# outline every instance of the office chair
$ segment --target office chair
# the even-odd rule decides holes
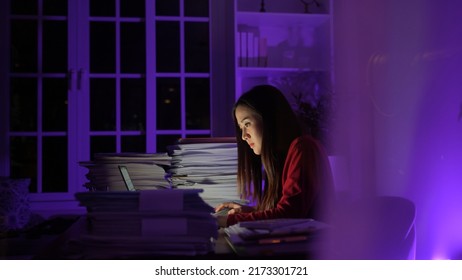
[[[414,203],[406,198],[391,196],[378,196],[376,197],[366,198],[341,206],[337,207],[332,230],[331,259],[360,259],[383,260],[394,260],[415,259],[415,216],[416,212]]]

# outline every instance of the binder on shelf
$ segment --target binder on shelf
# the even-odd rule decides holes
[[[256,26],[250,25],[240,24],[237,29],[236,44],[236,51],[238,59],[238,67],[267,67],[266,59],[267,61],[267,38],[261,35],[260,28]]]
[[[258,57],[257,55],[258,63],[257,67],[267,67],[268,54],[267,47],[267,38],[263,37],[259,38],[258,39]]]
[[[235,50],[237,61],[237,65],[238,67],[242,67],[243,63],[242,58],[243,60],[242,51],[242,42],[241,44],[242,39],[242,37],[241,39],[242,34],[241,32],[237,32],[235,43]]]

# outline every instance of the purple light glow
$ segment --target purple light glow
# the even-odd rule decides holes
[[[349,157],[351,190],[360,194],[369,193],[403,196],[413,201],[417,208],[416,227],[417,238],[416,259],[437,259],[462,258],[462,168],[462,120],[458,120],[462,109],[462,81],[460,68],[462,64],[462,19],[459,12],[462,8],[462,1],[447,1],[443,4],[434,0],[384,1],[353,0],[349,1],[334,1],[334,25],[336,77],[336,90],[344,107],[339,110],[342,121],[337,125],[337,147]]]

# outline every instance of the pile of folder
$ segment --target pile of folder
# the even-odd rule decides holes
[[[236,188],[237,176],[237,145],[234,138],[223,137],[221,138],[187,138],[179,139],[177,143],[167,147],[168,153],[172,158],[172,164],[168,171],[169,175],[169,179],[173,187],[182,189],[197,188],[204,190],[201,196],[208,205],[214,206],[226,201],[241,201]]]
[[[126,185],[120,172],[120,166],[126,166],[134,185],[137,190],[146,189],[170,188],[170,184],[166,177],[166,171],[171,163],[171,157],[166,153],[99,153],[94,155],[94,160],[90,161],[80,162],[80,166],[87,168],[88,172],[86,175],[87,181],[84,186],[89,190],[98,191],[117,191],[126,190]]]
[[[327,249],[327,234],[329,226],[322,222],[311,219],[283,218],[285,219],[273,219],[241,222],[225,229],[226,239],[233,250],[240,256],[295,256],[305,258],[318,258]]]
[[[218,234],[216,219],[210,214],[214,210],[204,202],[199,195],[202,190],[163,189],[165,190],[143,190],[135,192],[85,192],[77,193],[76,197],[81,206],[87,207],[88,232],[74,241],[74,246],[78,247],[84,258],[97,259],[103,258],[107,259],[144,258],[169,255],[178,256],[190,256],[207,254],[213,251]]]

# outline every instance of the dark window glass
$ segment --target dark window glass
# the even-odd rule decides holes
[[[115,79],[101,79],[91,78],[90,81],[90,129],[93,131],[114,131],[116,128],[116,100],[115,83]]]
[[[187,137],[185,138],[208,138],[212,136],[209,134],[189,134],[185,136]]]
[[[67,16],[68,8],[67,3],[68,5],[68,0],[43,0],[43,11],[44,15],[63,16]]]
[[[157,150],[155,150],[159,153],[167,152],[167,146],[175,144],[177,141],[181,136],[182,135],[157,135]]]
[[[90,139],[90,146],[91,160],[94,160],[94,155],[97,153],[115,153],[116,151],[116,137],[114,136],[91,136]]]
[[[67,95],[67,80],[64,78],[44,78],[43,81],[43,131],[67,131],[68,104]]]
[[[209,13],[209,0],[184,0],[185,16],[196,17],[208,17]]]
[[[180,43],[179,22],[156,21],[156,60],[157,72],[180,72]]]
[[[121,110],[122,130],[128,130],[145,131],[146,125],[146,83],[145,79],[121,79]]]
[[[114,17],[115,15],[115,0],[90,0],[90,16],[107,17]]]
[[[209,79],[205,78],[186,78],[186,129],[210,129],[210,93]]]
[[[12,78],[10,86],[11,93],[10,94],[10,131],[37,131],[37,80],[34,78]]]
[[[143,22],[141,23],[121,23],[121,71],[124,73],[144,73],[146,70],[146,52],[145,29],[145,23]]]
[[[43,26],[43,72],[67,72],[67,56],[68,58],[67,49],[68,49],[67,44],[67,22],[63,21],[44,21]]]
[[[43,137],[43,160],[42,171],[43,169],[42,190],[44,192],[66,192],[68,184],[67,159],[67,137]]]
[[[10,52],[11,58],[11,72],[37,72],[37,21],[33,20],[11,20],[11,48]]]
[[[120,12],[120,16],[123,17],[129,17],[144,18],[145,16],[145,0],[121,0],[120,3],[121,7]]]
[[[11,14],[16,15],[37,15],[38,11],[38,4],[37,0],[12,0],[10,1],[11,9]]]
[[[156,0],[156,8],[155,6],[157,16],[178,16],[180,15],[179,10],[179,0]]]
[[[146,139],[145,135],[140,135],[142,136],[122,136],[122,152],[145,153],[146,151]]]
[[[205,73],[209,72],[209,27],[208,23],[198,22],[186,22],[185,25],[185,62],[186,72],[203,72]]]
[[[90,22],[90,71],[93,73],[115,73],[116,58],[115,51],[115,23],[101,22]]]
[[[178,78],[157,78],[157,108],[156,112],[157,118],[157,129],[181,129],[181,102],[180,79]]]
[[[10,178],[31,178],[31,183],[29,187],[29,192],[33,193],[37,192],[37,141],[36,137],[10,137]]]

